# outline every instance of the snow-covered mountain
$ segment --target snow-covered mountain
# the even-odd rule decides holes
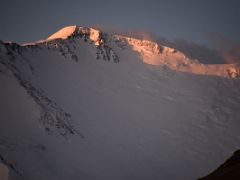
[[[234,151],[240,146],[240,83],[239,79],[240,69],[239,64],[202,64],[188,57],[178,50],[151,41],[138,39],[115,34],[108,34],[93,28],[74,26],[69,26],[60,30],[46,39],[37,42],[20,45],[9,42],[0,42],[0,168],[0,172],[11,179],[38,180],[133,180],[149,180],[153,179],[180,180],[196,179],[209,173],[214,169]]]

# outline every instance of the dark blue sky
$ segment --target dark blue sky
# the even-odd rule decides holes
[[[130,1],[120,0],[116,1],[104,0],[67,0],[63,1],[59,0],[10,0],[1,2],[0,9],[0,39],[5,41],[24,42],[29,42],[43,39],[63,26],[75,24],[86,26],[101,26],[109,28],[118,28],[122,30],[136,29],[145,30],[158,36],[164,37],[168,39],[184,39],[189,41],[206,45],[211,45],[208,36],[209,33],[217,33],[230,39],[235,40],[240,40],[240,1],[236,0],[174,0],[143,0]]]

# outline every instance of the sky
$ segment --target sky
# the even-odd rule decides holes
[[[119,1],[111,0],[64,0],[10,0],[2,1],[0,7],[0,40],[7,41],[11,41],[19,43],[31,42],[44,39],[59,29],[68,25],[95,26],[113,29],[130,30],[143,30],[159,37],[163,37],[170,40],[179,39],[183,39],[187,41],[208,46],[213,46],[216,41],[216,37],[223,37],[231,41],[240,41],[240,25],[239,21],[240,15],[240,1],[236,0],[131,0],[117,0]]]

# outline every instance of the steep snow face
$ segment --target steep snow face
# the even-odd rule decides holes
[[[61,29],[47,38],[47,40],[52,40],[60,38],[61,39],[66,39],[76,31],[77,27],[76,25],[72,26],[68,26]]]
[[[79,180],[97,180],[101,179],[130,180],[162,179],[171,180],[190,180],[202,177],[217,166],[236,149],[240,149],[240,118],[240,83],[238,78],[223,78],[221,73],[219,76],[199,75],[195,73],[184,73],[182,69],[170,69],[178,60],[173,58],[179,56],[180,63],[200,64],[188,58],[184,59],[182,53],[170,48],[162,46],[150,41],[146,41],[114,35],[108,35],[98,31],[91,34],[91,29],[78,27],[65,38],[57,38],[23,46],[12,43],[0,43],[0,162],[9,168],[9,176],[13,175],[18,180]],[[156,64],[149,61],[155,60]],[[99,45],[94,44],[98,41]]]
[[[100,45],[101,37],[101,32],[98,30],[92,28],[84,27],[80,27],[75,25],[73,26],[68,26],[61,29],[52,35],[47,38],[47,40],[62,39],[66,39],[70,37],[75,35],[84,36],[89,36],[90,40],[96,43],[94,44],[96,45]]]

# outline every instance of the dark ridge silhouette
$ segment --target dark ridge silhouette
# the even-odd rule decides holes
[[[233,155],[227,160],[219,167],[214,171],[210,174],[204,177],[199,179],[200,180],[239,180],[240,178],[240,150],[236,150]]]

